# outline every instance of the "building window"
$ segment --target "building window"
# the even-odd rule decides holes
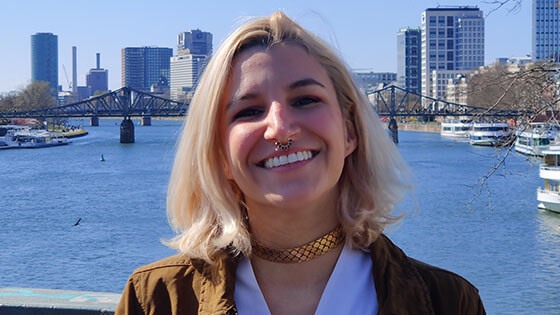
[[[452,16],[447,16],[447,26],[453,26],[454,24],[454,17]]]
[[[448,51],[447,54],[447,61],[452,61],[454,60],[454,56],[453,51]]]
[[[430,16],[429,19],[429,26],[436,26],[436,16]]]

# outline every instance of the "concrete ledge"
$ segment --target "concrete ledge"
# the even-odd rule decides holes
[[[99,314],[107,315],[114,314],[115,309],[120,299],[120,294],[113,293],[78,291],[56,290],[47,289],[19,288],[9,287],[7,288],[0,288],[0,314],[12,314],[16,315],[25,314],[35,314],[44,315],[59,314],[63,315],[70,314],[88,315]]]

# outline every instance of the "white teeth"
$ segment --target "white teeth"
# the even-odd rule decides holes
[[[289,155],[288,156],[288,162],[291,163],[296,162],[297,160],[297,154],[293,153]]]
[[[280,166],[306,160],[312,158],[312,153],[309,151],[305,151],[301,152],[301,151],[296,153],[292,153],[288,155],[284,155],[277,157],[272,158],[265,161],[265,168],[271,168]]]

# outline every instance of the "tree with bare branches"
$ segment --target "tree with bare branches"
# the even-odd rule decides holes
[[[1,95],[0,96],[0,112],[20,112],[41,109],[56,106],[57,103],[52,90],[48,82],[37,81],[29,84],[26,87],[19,91],[14,91]]]

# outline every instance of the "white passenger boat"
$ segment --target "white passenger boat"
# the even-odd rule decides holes
[[[547,150],[543,150],[543,160],[539,170],[539,175],[544,181],[544,186],[537,189],[537,196],[538,206],[540,209],[544,209],[560,213],[560,146],[553,145]]]
[[[23,148],[39,148],[65,145],[69,143],[65,137],[61,136],[57,133],[54,133],[43,130],[35,130],[27,128],[28,129],[9,129],[4,138],[4,146],[0,146],[1,149]]]
[[[512,136],[512,132],[507,123],[497,123],[474,123],[469,133],[469,143],[473,145],[486,146],[498,146],[503,144]]]
[[[450,137],[456,139],[468,139],[469,131],[472,127],[472,122],[466,121],[448,121],[441,123],[441,128],[440,135],[444,137]]]
[[[531,123],[525,130],[521,130],[517,135],[514,147],[515,151],[519,152],[526,155],[535,156],[543,156],[543,150],[547,150],[551,144],[555,143],[560,130],[560,126],[555,124],[541,123]]]
[[[31,128],[30,127],[22,125],[0,125],[0,147],[9,145],[6,143],[6,139],[9,133],[12,134],[16,132],[20,132],[23,131],[28,130]]]

